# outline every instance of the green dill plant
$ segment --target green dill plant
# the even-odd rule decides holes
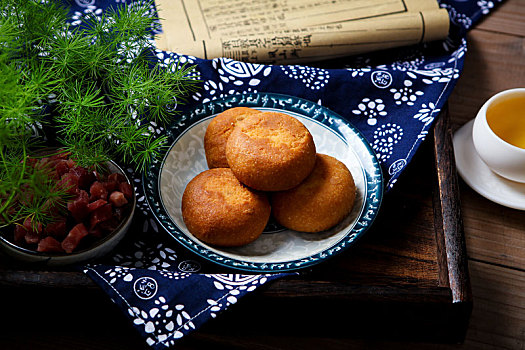
[[[43,223],[51,221],[50,209],[61,210],[68,199],[66,190],[59,188],[49,178],[49,168],[30,166],[28,159],[53,140],[55,146],[66,152],[81,166],[96,167],[114,158],[132,166],[139,172],[146,169],[166,145],[166,137],[156,135],[151,131],[151,123],[164,126],[176,117],[175,107],[184,103],[187,96],[197,89],[199,81],[195,79],[194,67],[175,63],[161,68],[156,61],[151,33],[159,23],[152,13],[153,3],[149,1],[122,4],[106,10],[102,15],[84,14],[79,25],[68,24],[68,11],[60,2],[48,0],[0,0],[0,228],[29,218],[34,222]]]

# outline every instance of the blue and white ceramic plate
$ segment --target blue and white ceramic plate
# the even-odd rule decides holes
[[[181,117],[178,122],[168,128],[167,133],[172,143],[162,161],[158,161],[150,170],[145,173],[143,184],[148,202],[159,223],[182,245],[200,256],[218,264],[237,269],[254,272],[274,272],[295,270],[317,264],[341,252],[350,246],[368,230],[377,215],[383,195],[383,179],[380,165],[374,152],[359,131],[341,117],[324,107],[309,101],[290,96],[267,93],[233,95],[225,99],[215,100],[198,106]],[[210,246],[194,237],[187,229],[182,219],[181,206],[182,195],[188,182],[200,172],[207,170],[207,166],[203,144],[204,135],[207,127],[213,117],[225,110],[236,106],[243,106],[265,111],[275,111],[288,114],[300,120],[309,130],[313,136],[317,152],[330,155],[343,162],[353,175],[357,190],[355,205],[349,216],[334,228],[320,233],[308,233],[292,231],[271,223],[257,240],[245,246],[233,248],[226,248]]]

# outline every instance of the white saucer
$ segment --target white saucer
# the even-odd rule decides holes
[[[490,200],[497,203],[514,209],[525,210],[525,183],[520,183],[508,180],[494,173],[481,159],[475,150],[472,138],[472,133],[473,119],[456,131],[453,137],[453,142],[456,165],[458,172],[465,182],[473,189],[481,195]]]

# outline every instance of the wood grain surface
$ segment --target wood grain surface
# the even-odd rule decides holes
[[[469,327],[464,344],[455,347],[426,345],[417,348],[464,349],[525,349],[525,213],[496,204],[482,197],[460,181],[461,205],[467,242],[467,247],[474,305]],[[456,128],[471,120],[485,101],[493,95],[503,90],[518,87],[525,87],[525,0],[508,0],[503,3],[488,17],[468,33],[468,49],[463,73],[449,101],[451,119]]]
[[[525,213],[495,204],[480,196],[459,179],[459,192],[449,195],[459,196],[468,258],[468,270],[451,271],[439,269],[446,258],[434,249],[437,245],[446,256],[445,244],[428,233],[434,231],[435,200],[423,194],[429,191],[423,180],[412,190],[400,189],[403,201],[397,205],[385,203],[397,211],[390,216],[398,219],[378,220],[374,239],[364,240],[351,259],[337,260],[317,272],[338,276],[339,268],[352,277],[354,283],[341,282],[331,295],[324,287],[322,278],[313,273],[310,282],[295,280],[296,297],[306,302],[304,309],[292,308],[257,326],[252,333],[221,332],[206,329],[178,345],[176,349],[226,348],[233,349],[453,349],[525,349]],[[146,349],[142,341],[114,305],[86,279],[75,273],[57,276],[44,274],[34,280],[34,274],[6,275],[0,268],[0,278],[5,284],[0,290],[3,320],[0,335],[0,349]],[[451,128],[455,129],[473,118],[485,100],[497,92],[514,87],[525,87],[525,0],[506,0],[486,19],[469,32],[467,53],[464,71],[449,101]],[[470,274],[471,292],[466,288],[457,289],[458,298],[473,299],[472,312],[463,344],[449,344],[421,342],[417,333],[434,326],[420,312],[430,299],[434,305],[446,305],[449,287],[451,276]],[[392,296],[405,296],[400,305],[412,299],[411,309],[400,309],[399,312],[411,312],[421,320],[419,325],[396,324],[395,319],[382,319],[381,308],[370,309],[368,315],[356,313],[359,308],[367,310],[365,302],[371,294],[392,303]],[[325,301],[350,295],[357,301],[344,310],[344,317],[334,320],[329,312],[314,319],[308,317],[307,301],[322,289]],[[265,332],[265,327],[282,324],[294,312],[306,319],[304,324],[321,325],[328,322],[338,325],[339,334],[335,336],[315,332],[316,327],[295,333],[272,334]],[[263,291],[270,302],[286,297],[290,289],[279,281]],[[365,281],[368,273],[382,276],[399,290],[389,289],[380,284],[359,288],[359,281]],[[385,340],[379,333],[376,340],[369,336],[381,325],[401,334],[413,336]],[[369,322],[362,335],[344,336],[360,317]],[[248,312],[242,322],[249,327],[256,316]],[[220,326],[227,329],[235,326],[225,316]],[[433,165],[424,157],[417,160],[425,167]],[[40,285],[47,283],[50,288],[34,289],[30,285]],[[445,215],[449,207],[438,208],[439,215]],[[257,299],[248,299],[246,305],[257,304]],[[379,263],[377,259],[386,257],[389,264]],[[60,310],[60,320],[55,319],[56,311]],[[66,304],[72,300],[82,301],[72,304]],[[413,245],[423,248],[414,251]],[[94,322],[92,317],[94,313],[98,316]],[[451,197],[441,200],[445,204]]]

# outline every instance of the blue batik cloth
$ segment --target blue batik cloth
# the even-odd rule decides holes
[[[352,57],[314,66],[296,65],[267,65],[243,63],[226,58],[209,60],[157,50],[155,54],[160,63],[166,66],[177,61],[196,65],[196,73],[202,82],[202,88],[190,97],[190,102],[186,107],[236,94],[270,92],[298,96],[329,108],[348,120],[361,131],[377,154],[385,177],[385,191],[392,188],[429,132],[435,118],[443,108],[461,73],[467,46],[464,34],[478,21],[492,10],[498,1],[474,0],[442,0],[439,5],[448,10],[451,21],[450,35],[446,40]],[[204,261],[178,245],[155,221],[146,202],[141,183],[141,176],[128,169],[134,179],[138,198],[138,213],[135,218],[134,228],[113,255],[100,264],[86,266],[84,270],[125,313],[150,346],[157,348],[171,346],[178,339],[192,331],[231,305],[244,295],[270,280],[284,276],[284,274],[238,274]],[[72,2],[71,23],[77,26],[85,14],[102,14],[107,7],[122,4],[125,0],[76,0]]]

